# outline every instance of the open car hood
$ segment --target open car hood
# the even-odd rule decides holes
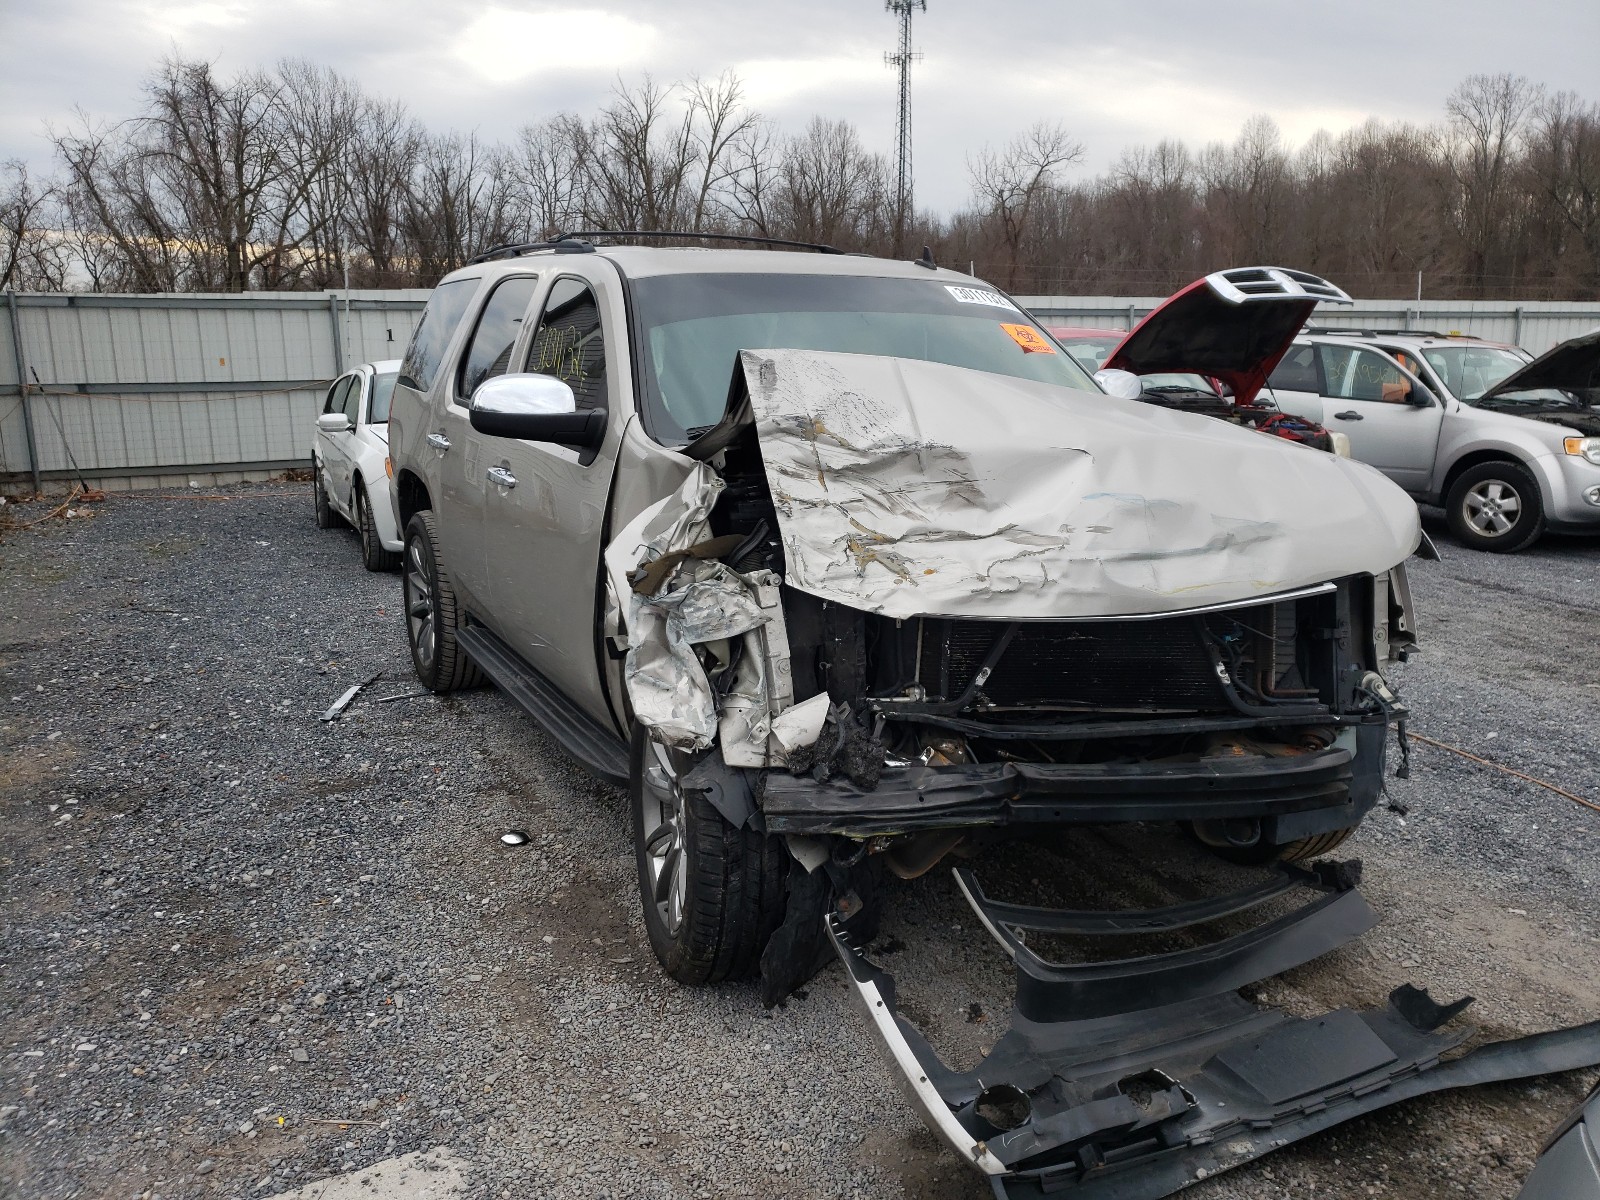
[[[1324,279],[1303,272],[1273,267],[1235,268],[1209,275],[1180,290],[1147,315],[1108,356],[1103,368],[1124,370],[1140,375],[1169,372],[1190,372],[1216,378],[1230,387],[1236,404],[1250,405],[1319,302],[1352,304],[1350,296]]]
[[[1415,504],[1372,468],[1210,419],[1048,384],[919,360],[801,350],[746,350],[741,352],[726,416],[684,452],[704,461],[754,431],[785,552],[785,583],[822,598],[891,617],[1096,618],[1168,613],[1266,596],[1355,574],[1385,572],[1414,552],[1421,533]]]
[[[1546,388],[1575,391],[1600,388],[1600,330],[1596,330],[1561,343],[1507,377],[1480,397],[1478,402],[1500,395]]]

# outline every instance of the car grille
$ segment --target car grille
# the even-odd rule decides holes
[[[991,705],[1002,708],[1045,706],[1097,709],[1225,711],[1231,708],[1203,639],[1202,626],[1194,617],[1177,617],[1152,620],[1089,622],[1023,622],[979,690]],[[1007,628],[1005,622],[924,619],[918,678],[929,694],[951,700],[961,695],[977,675],[994,644]]]

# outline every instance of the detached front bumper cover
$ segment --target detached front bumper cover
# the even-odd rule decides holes
[[[989,1180],[1001,1199],[1065,1194],[1097,1200],[1153,1200],[1346,1120],[1417,1095],[1462,1086],[1600,1065],[1600,1022],[1485,1046],[1446,1062],[1441,1057],[1468,1039],[1471,1028],[1444,1029],[1472,1000],[1441,1006],[1411,984],[1397,988],[1382,1009],[1338,1009],[1309,1020],[1245,1000],[1236,989],[1314,959],[1365,932],[1379,918],[1355,889],[1360,864],[1329,864],[1312,869],[1282,868],[1279,877],[1235,895],[1132,913],[1061,912],[997,903],[986,898],[969,872],[957,871],[957,882],[982,921],[1018,966],[1018,996],[1011,1027],[974,1071],[948,1069],[918,1031],[896,1014],[895,982],[850,941],[837,917],[828,917],[829,934],[857,992],[929,1127]],[[1095,936],[1178,929],[1248,909],[1299,889],[1315,894],[1305,907],[1233,937],[1197,949],[1084,965],[1050,964],[1035,955],[1013,928]]]

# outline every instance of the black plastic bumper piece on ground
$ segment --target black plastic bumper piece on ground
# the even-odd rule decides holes
[[[460,644],[488,677],[554,738],[587,772],[614,786],[628,785],[628,747],[613,733],[570,703],[555,686],[527,665],[496,635],[481,625],[471,624],[456,632]]]
[[[828,931],[858,994],[928,1125],[988,1180],[1001,1200],[1070,1195],[1083,1200],[1154,1200],[1335,1124],[1410,1097],[1449,1088],[1600,1065],[1600,1022],[1487,1046],[1446,1063],[1440,1058],[1469,1038],[1470,1029],[1444,1029],[1465,1004],[1439,1005],[1410,984],[1396,989],[1382,1009],[1341,1009],[1307,1019],[1246,1000],[1233,989],[1317,956],[1369,928],[1376,915],[1353,888],[1355,873],[1320,864],[1311,872],[1295,871],[1236,895],[1132,915],[1141,929],[1172,929],[1265,903],[1300,885],[1318,894],[1300,910],[1206,947],[1112,963],[1069,965],[1046,963],[1005,927],[1008,916],[1022,927],[1088,925],[1090,934],[1122,933],[1117,915],[1070,914],[1056,920],[1031,909],[988,901],[969,874],[958,880],[983,921],[1017,963],[1019,997],[1010,1028],[981,1063],[966,1073],[947,1068],[919,1032],[895,1013],[895,985],[830,918]]]

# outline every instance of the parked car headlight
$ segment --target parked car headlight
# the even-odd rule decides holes
[[[1582,456],[1586,461],[1600,466],[1600,437],[1568,437],[1564,439],[1564,451],[1569,455]]]

